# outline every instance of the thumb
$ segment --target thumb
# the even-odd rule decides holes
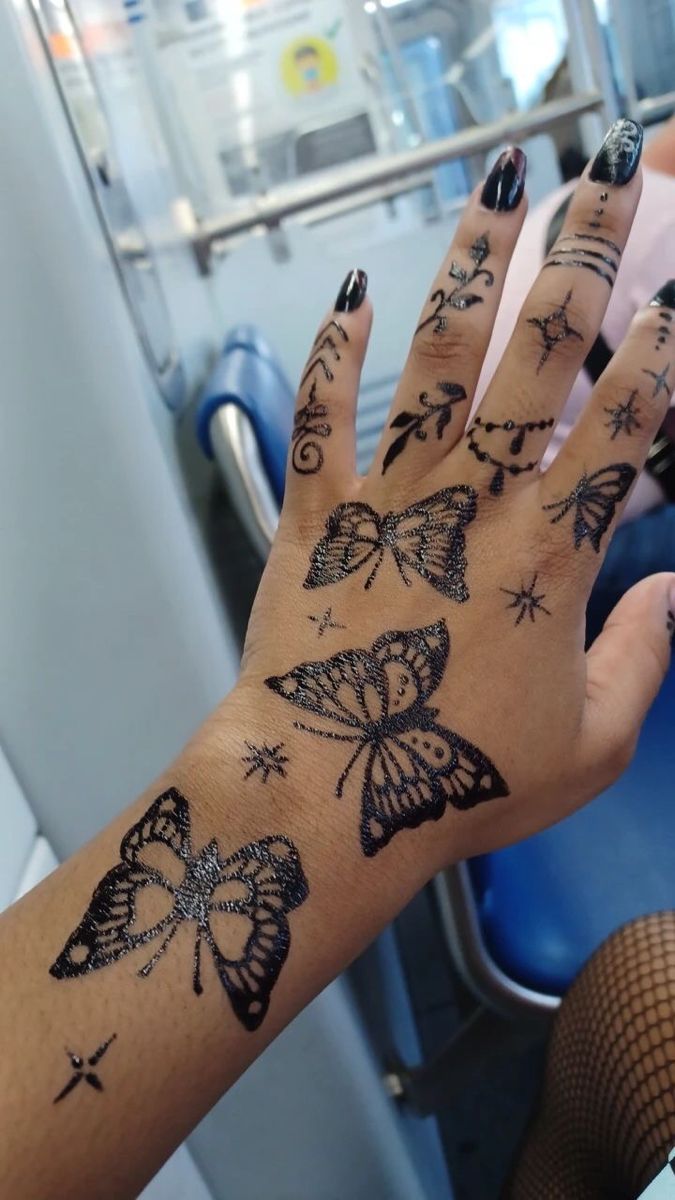
[[[671,639],[675,631],[675,574],[663,573],[645,578],[625,594],[609,616],[602,632],[587,653],[586,711],[582,736],[582,753],[591,776],[599,771],[607,780],[604,786],[613,781],[628,765],[633,755],[642,724],[668,670],[671,656]]]

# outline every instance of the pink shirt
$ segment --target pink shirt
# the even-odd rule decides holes
[[[611,351],[617,349],[635,312],[648,302],[664,282],[675,274],[675,177],[645,168],[643,190],[632,232],[623,255],[618,277],[602,326],[602,333]],[[576,186],[574,181],[556,190],[528,215],[507,274],[503,297],[477,390],[477,399],[482,398],[510,337],[520,310],[543,262],[549,223],[564,198]],[[548,465],[559,449],[590,396],[592,385],[586,371],[580,371],[543,461],[544,467]],[[663,502],[663,494],[653,479],[643,471],[637,480],[622,519],[631,519]]]

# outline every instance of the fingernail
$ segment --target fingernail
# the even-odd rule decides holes
[[[621,186],[627,184],[634,176],[640,160],[643,142],[643,129],[640,124],[629,119],[621,118],[611,126],[590,168],[590,180]]]
[[[664,284],[658,291],[650,302],[650,306],[675,309],[675,279],[671,279]]]
[[[499,155],[485,181],[481,195],[481,204],[492,211],[503,212],[513,211],[521,201],[524,192],[527,162],[527,155],[519,147],[511,147]]]
[[[361,305],[366,295],[368,279],[366,272],[359,269],[353,269],[346,277],[339,291],[334,307],[336,312],[345,313],[356,311]]]

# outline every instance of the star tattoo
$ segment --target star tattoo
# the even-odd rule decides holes
[[[619,403],[613,408],[604,407],[604,412],[609,416],[609,420],[605,423],[605,427],[612,430],[611,440],[615,439],[620,432],[625,432],[628,436],[632,435],[633,430],[642,428],[641,422],[637,419],[641,410],[634,404],[639,394],[637,388],[631,392],[627,401],[623,404]]]
[[[259,771],[262,777],[262,782],[266,783],[271,773],[275,773],[285,778],[284,764],[288,762],[288,758],[280,753],[284,746],[283,742],[271,747],[264,744],[258,747],[247,741],[245,743],[251,754],[242,757],[242,762],[250,766],[243,778],[248,779],[254,772]]]
[[[643,373],[649,375],[654,381],[654,389],[652,395],[652,399],[657,398],[661,391],[665,391],[668,396],[672,390],[667,378],[668,372],[670,368],[670,362],[665,367],[662,372],[658,373],[648,369],[643,369]]]
[[[345,629],[346,626],[332,620],[332,607],[329,607],[321,616],[313,615],[309,615],[308,618],[310,621],[318,626],[318,636],[322,637],[326,629]]]
[[[583,340],[582,334],[570,325],[567,315],[567,307],[572,296],[572,290],[569,290],[561,304],[545,317],[534,317],[527,319],[527,323],[539,329],[543,346],[543,350],[537,368],[537,373],[539,373],[556,346],[570,338]]]
[[[545,598],[545,593],[535,594],[534,590],[536,585],[537,573],[535,573],[528,588],[521,582],[521,588],[517,591],[504,588],[499,588],[502,592],[512,597],[512,601],[507,606],[507,610],[514,609],[519,610],[515,622],[515,626],[519,625],[527,614],[534,624],[536,612],[542,612],[548,615],[552,615],[542,602]]]
[[[54,1099],[53,1103],[57,1103],[64,1098],[84,1079],[87,1084],[98,1091],[104,1091],[103,1086],[99,1077],[94,1071],[88,1069],[96,1066],[103,1057],[117,1035],[113,1033],[94,1053],[85,1060],[81,1055],[75,1054],[66,1048],[65,1052],[73,1069],[73,1074],[64,1087]]]

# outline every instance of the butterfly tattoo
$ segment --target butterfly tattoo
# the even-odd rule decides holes
[[[463,485],[443,489],[397,513],[390,512],[380,516],[370,505],[363,502],[348,502],[338,505],[330,514],[326,522],[326,531],[313,550],[304,587],[310,589],[338,582],[369,566],[364,585],[365,590],[372,586],[386,553],[390,551],[403,582],[411,586],[410,572],[415,572],[446,597],[462,603],[470,597],[464,577],[466,565],[464,528],[476,517],[477,499],[475,489]]]
[[[455,809],[467,810],[482,802],[510,794],[504,779],[484,753],[459,735],[437,722],[438,710],[426,704],[443,677],[449,659],[450,641],[444,620],[427,627],[409,631],[383,633],[368,650],[345,650],[326,660],[299,664],[285,675],[269,677],[265,684],[284,699],[326,721],[331,728],[316,728],[295,721],[296,728],[326,738],[351,744],[354,749],[336,784],[336,796],[341,797],[348,778],[361,758],[362,768],[360,840],[364,855],[372,857],[402,829],[416,827],[428,820],[439,820],[450,803]]]
[[[119,861],[98,884],[85,914],[49,971],[58,980],[78,977],[115,962],[148,943],[159,944],[138,974],[147,978],[183,924],[196,923],[196,937],[193,958],[193,991],[201,995],[201,946],[203,941],[211,952],[215,969],[236,1016],[248,1031],[256,1030],[266,1015],[272,990],[291,947],[287,914],[305,901],[309,890],[295,845],[284,836],[270,836],[246,846],[222,860],[215,838],[196,853],[192,851],[189,808],[186,798],[173,787],[158,797],[144,815],[121,840]],[[150,899],[157,914],[152,920],[142,920]]]
[[[611,523],[617,506],[626,496],[636,475],[636,469],[628,463],[619,463],[601,469],[590,475],[584,473],[570,494],[562,500],[542,506],[545,511],[559,511],[551,520],[551,524],[559,523],[573,508],[575,511],[573,529],[575,549],[579,549],[584,540],[588,539],[595,551],[599,553],[601,540]]]

